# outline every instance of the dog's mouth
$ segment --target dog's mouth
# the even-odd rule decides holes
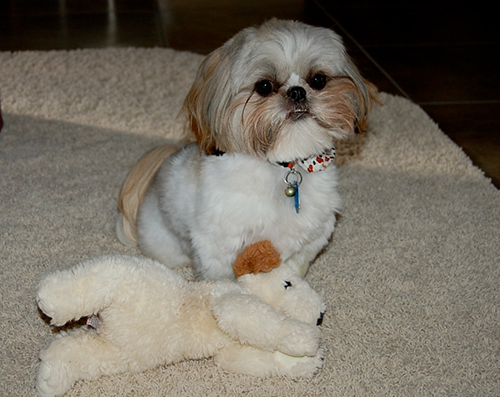
[[[288,116],[292,121],[296,121],[300,119],[306,118],[310,116],[312,116],[311,115],[310,111],[306,108],[296,108],[289,112]]]

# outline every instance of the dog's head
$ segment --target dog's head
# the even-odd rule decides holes
[[[187,124],[194,133],[201,148],[209,155],[217,150],[228,152],[241,152],[275,161],[287,161],[312,156],[332,147],[333,139],[343,137],[358,129],[363,129],[367,113],[371,103],[371,86],[362,77],[347,55],[341,38],[329,29],[314,27],[295,21],[272,20],[259,27],[244,29],[221,47],[208,55],[201,65],[194,83],[185,101],[183,109],[187,115]]]
[[[237,258],[233,267],[238,281],[245,289],[282,313],[294,319],[312,324],[321,325],[326,307],[323,298],[312,288],[308,282],[299,276],[297,272],[281,261],[280,255],[269,241],[261,241],[246,248]]]

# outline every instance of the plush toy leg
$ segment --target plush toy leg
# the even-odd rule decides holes
[[[284,376],[292,378],[307,377],[311,377],[323,366],[323,350],[319,349],[316,356],[310,357],[306,356],[302,357],[296,357],[287,355],[278,351],[270,352],[262,350],[249,346],[245,346],[235,343],[219,351],[214,357],[216,364],[229,372],[250,375],[259,377],[280,376]]]
[[[72,320],[95,314],[105,307],[112,296],[112,291],[117,288],[118,275],[123,273],[122,268],[109,260],[97,258],[85,262],[72,268],[47,275],[39,284],[36,299],[39,307],[51,320],[52,325],[61,326]],[[116,275],[115,279],[110,279],[111,271]]]
[[[254,296],[241,294],[225,294],[214,303],[213,312],[220,328],[234,339],[246,344],[263,350],[272,351],[278,350],[286,354],[297,356],[314,356],[318,350],[321,333],[319,327],[287,317],[262,301]]]
[[[84,379],[89,380],[96,379],[103,375],[107,375],[127,371],[128,363],[120,359],[119,350],[114,346],[102,338],[93,330],[82,328],[68,332],[61,332],[40,355],[40,363],[36,386],[39,395],[45,397],[61,395],[70,389],[77,380]]]
[[[51,324],[61,326],[69,321],[96,314],[109,306],[117,294],[122,303],[131,296],[127,294],[127,290],[136,288],[139,276],[143,283],[164,276],[165,267],[150,260],[124,256],[105,256],[90,259],[66,270],[55,272],[44,277],[39,284],[36,299],[39,307],[45,314],[51,318]]]

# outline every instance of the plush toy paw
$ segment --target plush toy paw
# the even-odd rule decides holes
[[[289,376],[293,378],[300,377],[312,377],[320,370],[323,365],[324,359],[324,350],[320,348],[313,357],[300,357],[292,356],[279,352],[275,352],[274,356],[277,363],[289,372]]]
[[[290,331],[282,337],[280,342],[277,347],[277,350],[288,355],[297,357],[306,356],[315,356],[318,350],[321,334],[320,329],[316,326],[290,319],[290,326],[286,329]]]
[[[230,372],[251,375],[260,377],[277,376],[283,376],[295,379],[314,376],[322,367],[324,354],[323,349],[319,349],[313,357],[299,357],[288,355],[278,351],[269,352],[249,346],[242,345],[235,343],[225,347],[215,354],[214,359],[218,366]]]
[[[97,334],[85,327],[67,331],[61,331],[40,354],[40,362],[36,384],[36,388],[40,396],[58,396],[63,394],[70,389],[77,380],[82,379],[93,379],[89,374],[96,371],[96,364],[88,360],[95,358],[99,350],[95,349],[92,342],[97,339]],[[100,351],[104,350],[100,344]]]
[[[56,368],[41,360],[39,367],[36,383],[36,389],[40,397],[51,397],[61,395],[65,393],[69,389],[70,385],[68,385],[64,378]]]
[[[36,390],[40,396],[50,396],[54,395],[54,389],[52,386],[50,381],[51,369],[46,363],[40,362],[38,374],[36,382]]]
[[[59,273],[55,273],[50,275],[40,282],[37,292],[36,300],[39,307],[51,320],[51,325],[61,326],[69,321],[81,317],[75,314],[74,302],[71,298],[71,291],[67,291],[64,283],[58,280]]]

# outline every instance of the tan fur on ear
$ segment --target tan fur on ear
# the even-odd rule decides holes
[[[246,274],[262,272],[268,272],[280,265],[282,261],[280,255],[269,240],[265,240],[253,244],[245,248],[237,257],[233,267],[236,278]]]
[[[320,122],[324,120],[328,125],[338,126],[339,130],[344,132],[339,138],[346,137],[355,132],[365,132],[367,125],[367,119],[374,102],[378,102],[376,87],[367,81],[363,79],[361,83],[349,76],[339,76],[332,79],[324,90],[318,95],[328,107],[321,112],[318,121]]]
[[[158,170],[165,159],[178,150],[178,146],[168,144],[153,148],[145,153],[138,161],[128,175],[120,189],[117,200],[118,209],[122,214],[123,230],[127,238],[133,243],[137,244],[137,230],[136,221],[138,209],[142,202],[147,190],[151,184]]]
[[[364,98],[363,110],[359,119],[357,123],[357,128],[355,132],[365,132],[367,128],[368,120],[368,115],[372,108],[375,103],[380,105],[382,104],[379,98],[379,91],[377,87],[372,83],[364,79],[364,83],[366,88],[367,94],[365,100]]]
[[[366,88],[366,96],[368,99],[364,101],[364,105],[359,117],[356,122],[355,127],[354,134],[350,134],[345,137],[335,139],[334,144],[336,151],[335,163],[337,167],[342,166],[361,156],[363,149],[368,137],[366,133],[368,126],[368,115],[374,104],[382,104],[378,96],[378,91],[377,87],[368,81],[363,79],[364,85]]]
[[[206,57],[200,66],[195,80],[185,99],[181,112],[186,114],[186,121],[185,128],[191,131],[194,135],[198,143],[201,150],[208,154],[213,154],[216,148],[215,138],[212,133],[210,123],[208,119],[208,110],[214,90],[212,81],[218,66],[221,61],[220,49],[213,52]]]

